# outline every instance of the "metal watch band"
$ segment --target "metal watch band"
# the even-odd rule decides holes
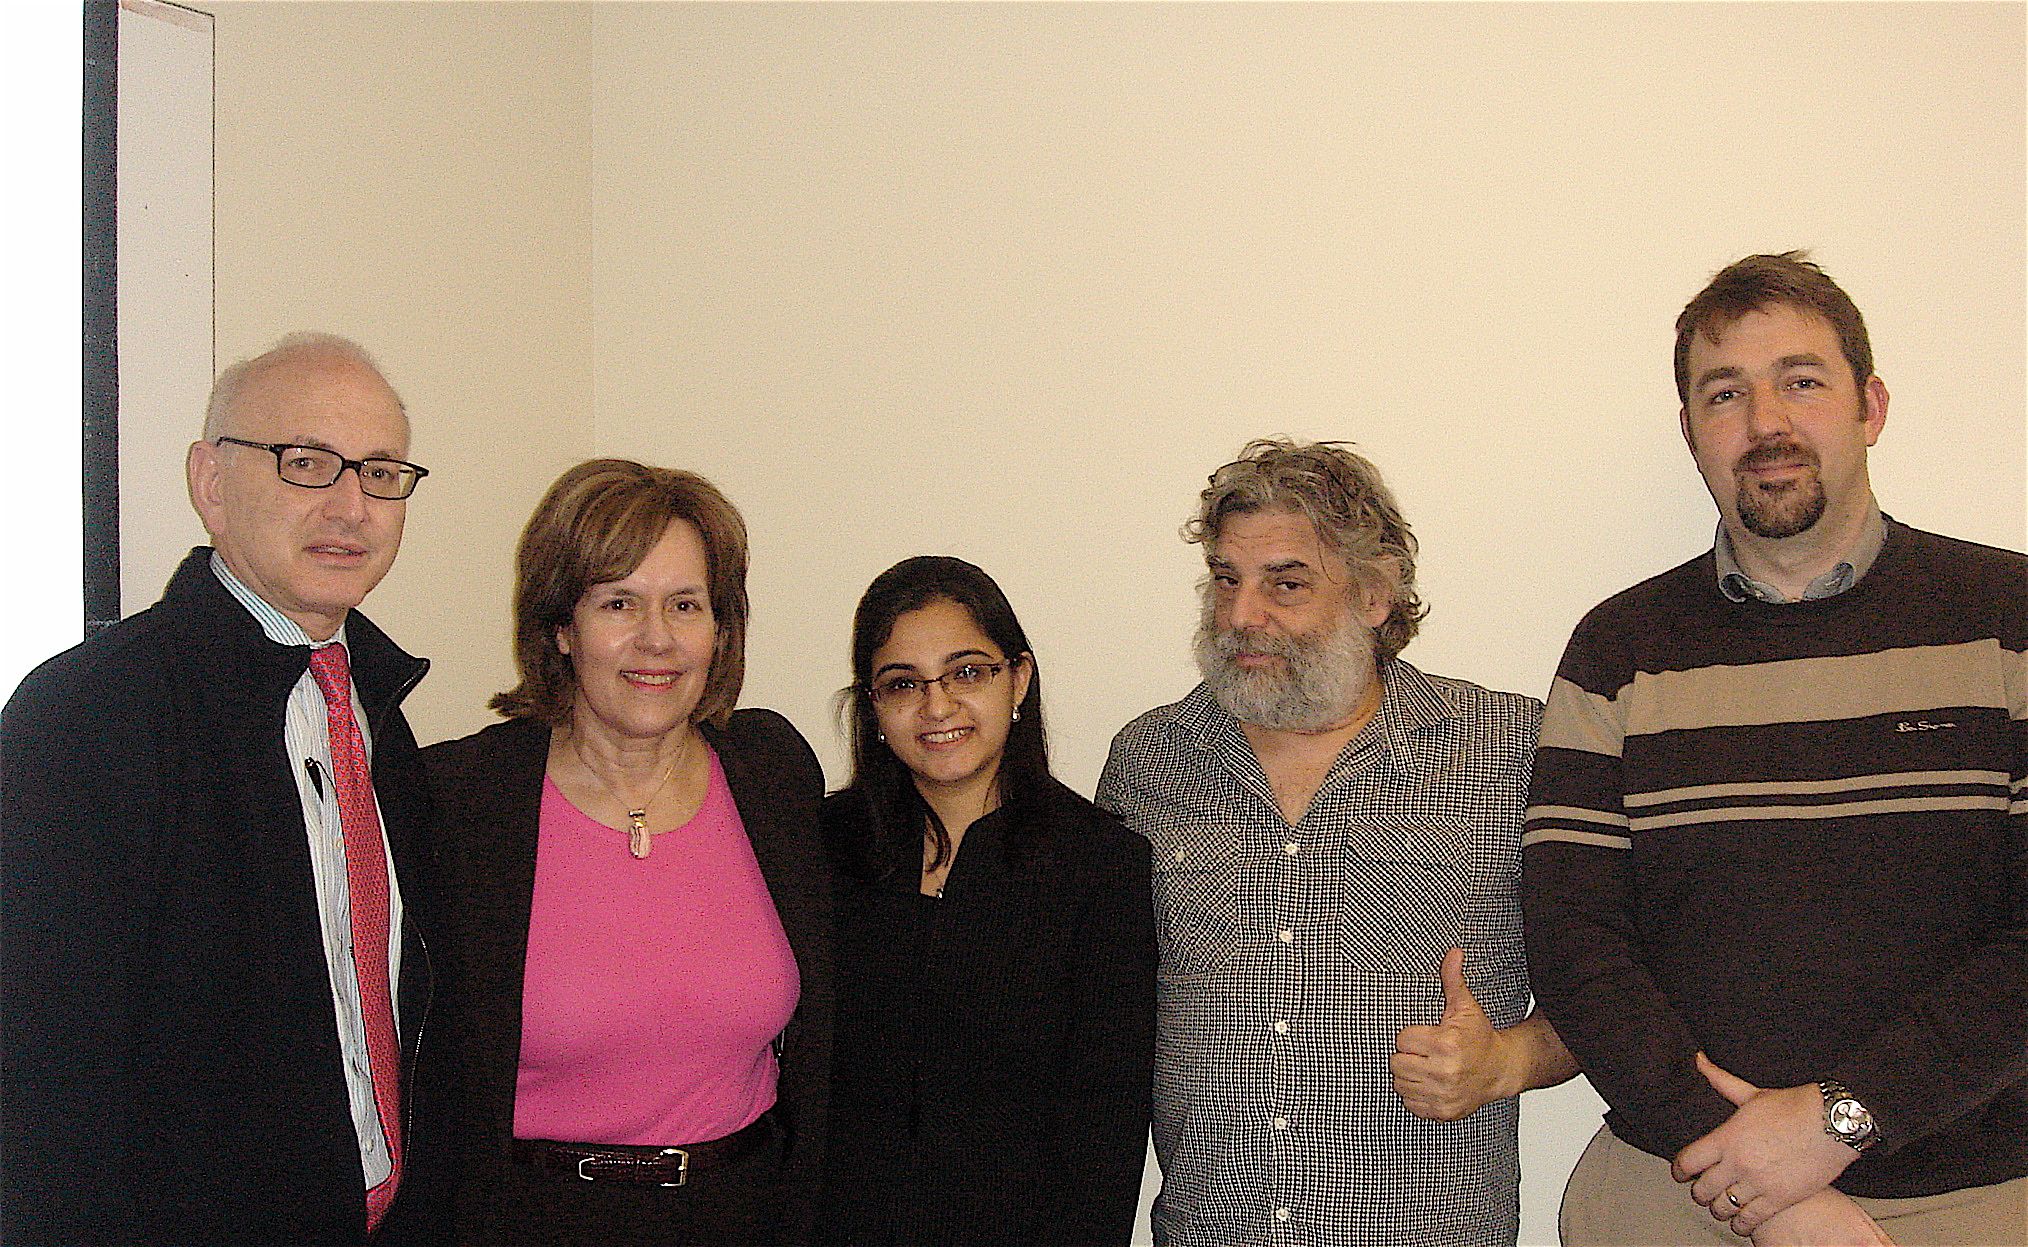
[[[1870,1111],[1847,1087],[1835,1080],[1822,1080],[1818,1082],[1823,1104],[1823,1128],[1826,1135],[1862,1153],[1878,1141],[1879,1133],[1876,1121]]]

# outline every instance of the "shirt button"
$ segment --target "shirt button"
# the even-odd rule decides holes
[[[1293,939],[1293,932],[1289,929],[1282,929],[1276,934],[1279,941],[1285,944],[1291,943]]]
[[[1275,1209],[1274,1216],[1277,1221],[1285,1222],[1289,1219],[1290,1213],[1289,1208],[1283,1207]]]
[[[1289,856],[1296,856],[1299,851],[1299,845],[1295,842],[1286,842],[1283,847],[1284,853]]]
[[[1277,1116],[1272,1119],[1273,1127],[1278,1131],[1286,1130],[1288,1126],[1288,1118],[1281,1116]]]
[[[1287,1021],[1283,1020],[1276,1020],[1273,1025],[1275,1032],[1279,1034],[1287,1034],[1289,1030],[1289,1025]]]
[[[1179,862],[1185,860],[1186,856],[1186,850],[1182,848],[1178,848],[1174,850],[1174,859]]]

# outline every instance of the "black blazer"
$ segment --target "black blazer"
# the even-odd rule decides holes
[[[451,1233],[459,1243],[488,1244],[501,1237],[494,1224],[504,1211],[490,1195],[509,1170],[521,1026],[522,992],[536,860],[539,810],[550,738],[546,725],[524,720],[496,724],[468,737],[432,746],[422,753],[438,805],[434,915],[442,931],[435,948],[441,976],[439,1003],[423,1048],[414,1097],[418,1192],[396,1233],[420,1241]],[[769,710],[740,710],[723,731],[702,727],[716,752],[796,959],[802,993],[782,1045],[777,1111],[791,1132],[783,1178],[788,1195],[784,1242],[802,1243],[807,1235],[824,1144],[833,1001],[830,893],[816,824],[823,776],[811,749],[786,719]]]
[[[363,1179],[344,1077],[300,797],[282,736],[286,698],[309,664],[306,647],[274,644],[209,569],[210,549],[198,547],[177,570],[161,602],[42,665],[22,683],[0,720],[0,1172],[0,1236],[8,1244],[358,1244],[366,1239]],[[345,624],[351,667],[373,742],[373,779],[406,908],[400,1018],[405,1046],[426,1026],[428,959],[417,940],[416,917],[424,912],[426,795],[414,741],[398,705],[427,669],[355,611]]]
[[[1147,843],[1091,803],[1053,780],[1023,812],[1004,807],[970,826],[940,900],[919,895],[920,848],[906,843],[884,877],[866,877],[867,816],[859,794],[849,789],[827,800],[823,813],[838,893],[840,1004],[834,1070],[831,1151],[818,1238],[843,1247],[1125,1247],[1131,1236],[1147,1149],[1155,1036],[1156,941]],[[1005,848],[1017,818],[1021,853],[1011,860]]]

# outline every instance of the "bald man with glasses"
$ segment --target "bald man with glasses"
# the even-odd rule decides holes
[[[407,499],[428,471],[407,461],[410,427],[401,401],[360,346],[332,335],[296,334],[220,375],[187,467],[190,495],[214,543],[187,556],[159,603],[42,665],[22,683],[0,720],[0,1128],[0,1236],[13,1247],[49,1243],[360,1244],[380,1235],[410,1165],[403,1144],[403,1075],[426,1010],[428,963],[404,899],[418,893],[427,806],[414,740],[399,705],[427,670],[354,609],[386,574],[400,545]]]

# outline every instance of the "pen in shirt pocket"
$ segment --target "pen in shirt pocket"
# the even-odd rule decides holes
[[[308,777],[317,797],[321,800],[324,795],[323,769],[315,758],[306,758],[304,764]]]

